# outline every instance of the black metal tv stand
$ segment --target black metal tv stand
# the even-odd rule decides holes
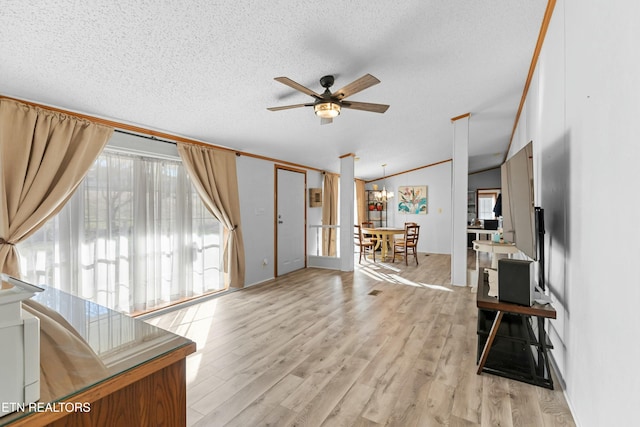
[[[556,319],[556,310],[549,304],[542,305],[535,303],[532,307],[502,302],[495,297],[489,297],[488,275],[484,272],[479,272],[477,299],[478,315],[477,332],[478,338],[477,373],[489,373],[552,389],[553,384],[548,357],[548,349],[553,348],[546,332],[545,323],[548,318]]]

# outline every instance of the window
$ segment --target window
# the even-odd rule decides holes
[[[479,190],[477,195],[478,199],[478,219],[495,219],[494,209],[497,199],[500,190],[491,190]]]
[[[189,298],[220,290],[224,287],[221,271],[221,228],[218,221],[207,211],[189,180],[179,159],[168,160],[104,151],[96,161],[73,196],[60,212],[33,235],[19,245],[22,274],[27,280],[51,286],[122,312],[133,314],[158,308]]]

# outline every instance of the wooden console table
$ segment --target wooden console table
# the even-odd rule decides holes
[[[488,296],[489,287],[487,273],[483,272],[479,274],[477,296],[478,318],[478,365],[477,374],[484,372],[490,373],[544,387],[554,389],[548,359],[548,349],[553,348],[548,338],[545,327],[545,319],[556,319],[556,310],[549,304],[542,305],[536,303],[531,307],[497,301],[497,297]]]
[[[69,362],[55,372],[41,372],[41,404],[54,406],[54,410],[17,411],[0,418],[0,426],[18,427],[23,426],[182,426],[186,425],[186,357],[195,351],[197,345],[190,340],[144,322],[55,289],[48,288],[32,300],[59,313],[89,345],[91,355],[76,354],[62,343],[49,351]],[[87,363],[73,363],[74,357],[87,358],[97,357],[96,369],[91,369]],[[55,390],[44,392],[43,378],[49,379],[53,376],[59,380],[50,382]],[[43,358],[54,357],[54,354],[44,354],[44,346],[41,352],[41,367]],[[86,410],[71,410],[75,405]],[[50,396],[44,401],[42,396]]]

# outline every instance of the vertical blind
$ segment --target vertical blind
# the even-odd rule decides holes
[[[205,208],[192,185],[180,161],[153,158],[105,151],[99,157],[76,192],[59,214],[42,227],[38,232],[19,245],[22,275],[29,281],[54,287],[125,313],[132,313],[150,310],[185,299],[220,290],[224,287],[221,272],[221,239],[220,224]]]

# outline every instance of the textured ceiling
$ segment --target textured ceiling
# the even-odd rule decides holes
[[[452,118],[470,112],[470,171],[500,165],[507,147],[546,6],[546,0],[435,0],[273,1],[265,2],[236,0],[178,1],[50,1],[0,0],[0,94],[175,134],[243,151],[337,172],[341,155],[354,152],[359,159],[354,173],[365,180],[380,177],[385,163],[387,175],[451,158]],[[320,93],[319,78],[329,73],[336,76],[335,90],[370,72],[382,82],[347,99],[391,105],[385,114],[346,110],[329,125],[321,125],[311,107],[272,112],[267,107],[311,102],[312,98],[272,80],[282,75]]]

